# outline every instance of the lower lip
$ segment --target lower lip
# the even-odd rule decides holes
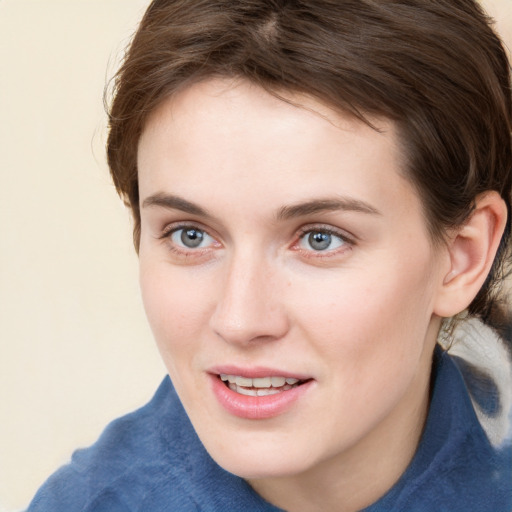
[[[230,413],[238,417],[249,419],[268,419],[280,415],[289,409],[297,400],[303,396],[312,385],[313,381],[309,381],[285,391],[272,395],[258,397],[242,395],[232,390],[216,375],[211,375],[212,386],[213,392],[220,404]]]

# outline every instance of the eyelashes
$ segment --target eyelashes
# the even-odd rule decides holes
[[[158,239],[164,241],[167,248],[175,259],[184,261],[208,259],[214,250],[222,248],[222,244],[213,236],[209,234],[207,230],[200,226],[192,223],[185,223],[179,224],[175,223],[165,227]]]
[[[325,225],[307,225],[300,228],[293,237],[293,243],[288,247],[292,250],[298,252],[303,256],[309,258],[319,257],[323,258],[336,256],[352,248],[355,244],[355,239],[344,231]],[[186,258],[203,256],[207,253],[224,247],[216,236],[210,234],[207,229],[194,223],[182,223],[167,226],[158,238],[166,241],[166,244],[172,252]]]
[[[310,251],[314,253],[326,253],[339,252],[339,250],[347,249],[352,246],[354,242],[348,236],[341,232],[330,227],[308,227],[302,229],[299,233],[299,237],[296,246],[298,250],[306,251]]]
[[[191,226],[174,229],[168,236],[173,243],[182,247],[185,249],[194,249],[203,248],[213,244],[216,241],[205,231],[192,226]]]

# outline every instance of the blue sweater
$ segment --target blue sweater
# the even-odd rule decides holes
[[[244,480],[223,470],[208,455],[194,431],[168,377],[163,381],[152,400],[144,407],[111,423],[92,447],[77,451],[69,464],[57,471],[39,490],[29,508],[29,512],[143,512],[187,512],[198,511],[211,512],[252,511],[271,512],[280,510],[260,498]],[[512,508],[512,449],[508,441],[498,448],[490,443],[476,415],[462,376],[454,361],[448,354],[436,349],[432,377],[432,399],[426,426],[419,447],[409,467],[394,487],[364,512],[400,511],[407,512],[510,512]]]

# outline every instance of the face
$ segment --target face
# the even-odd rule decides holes
[[[150,117],[139,145],[139,180],[141,203],[140,279],[146,312],[160,351],[177,392],[201,440],[214,459],[227,470],[246,478],[271,478],[311,471],[333,461],[342,465],[365,451],[369,452],[398,436],[399,444],[422,425],[426,408],[431,357],[439,322],[433,311],[442,271],[439,252],[432,247],[420,201],[410,183],[402,175],[402,159],[392,123],[380,122],[378,132],[307,97],[292,96],[293,106],[248,83],[216,79],[194,85],[161,105]]]

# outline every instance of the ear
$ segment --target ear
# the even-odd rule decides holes
[[[480,194],[476,199],[474,211],[464,225],[457,229],[447,243],[449,262],[445,269],[442,282],[434,306],[434,313],[441,317],[451,317],[466,309],[475,297],[483,285],[490,271],[504,231],[507,219],[507,208],[504,201],[496,191],[491,191]]]

